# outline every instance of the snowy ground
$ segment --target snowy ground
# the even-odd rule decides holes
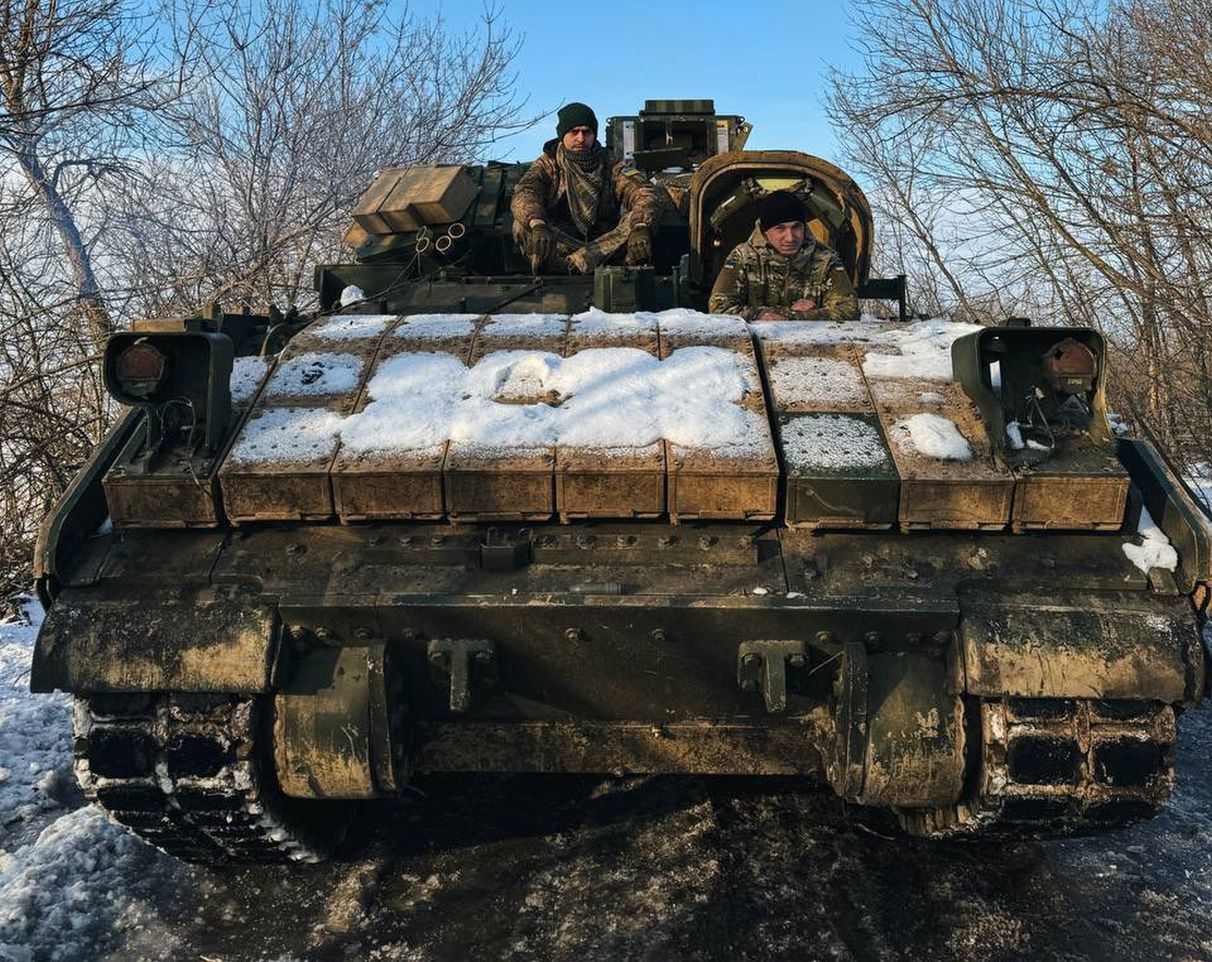
[[[797,793],[789,782],[760,793],[752,781],[697,779],[572,780],[494,779],[467,787],[451,801],[426,800],[371,822],[376,840],[357,861],[299,868],[259,868],[214,872],[182,865],[152,850],[83,805],[70,770],[70,707],[66,698],[28,695],[26,676],[34,625],[0,626],[0,961],[60,960],[453,960],[1009,960],[1204,960],[1212,955],[1212,711],[1197,711],[1183,718],[1177,795],[1163,817],[1116,835],[1061,843],[937,845],[885,838],[855,829],[829,797]]]

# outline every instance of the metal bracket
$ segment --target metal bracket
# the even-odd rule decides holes
[[[780,713],[785,711],[787,703],[786,672],[788,664],[797,669],[807,664],[807,647],[805,642],[798,640],[759,640],[742,642],[738,648],[737,677],[740,687],[747,691],[761,690],[768,713]]]
[[[481,566],[487,571],[512,571],[520,569],[531,562],[532,545],[530,537],[520,537],[503,533],[498,528],[489,528],[485,540],[480,546]]]
[[[427,647],[427,657],[432,681],[438,686],[449,689],[449,707],[453,713],[466,713],[470,708],[473,684],[477,683],[483,688],[495,687],[497,680],[496,643],[485,639],[471,639],[449,638],[431,640]]]

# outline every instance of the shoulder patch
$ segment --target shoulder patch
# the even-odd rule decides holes
[[[624,161],[621,168],[620,173],[622,176],[633,177],[641,177],[643,176],[633,161]]]

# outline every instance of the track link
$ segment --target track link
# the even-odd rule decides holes
[[[75,772],[86,795],[114,818],[166,853],[187,861],[208,864],[263,862],[319,861],[321,850],[302,825],[285,816],[286,801],[262,763],[262,699],[235,696],[178,694],[174,695],[98,695],[75,699]]]
[[[1156,815],[1169,796],[1174,783],[1173,750],[1176,737],[1176,718],[1172,707],[1156,702],[1099,700],[1011,698],[979,702],[980,754],[975,786],[970,800],[941,809],[899,811],[898,820],[909,834],[935,838],[966,836],[1018,838],[1071,836],[1104,832]]]

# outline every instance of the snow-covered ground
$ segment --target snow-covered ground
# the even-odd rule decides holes
[[[144,902],[166,878],[182,870],[176,864],[112,823],[98,810],[85,805],[72,769],[71,700],[66,694],[30,695],[28,674],[33,642],[41,617],[40,606],[30,600],[21,619],[0,624],[0,920],[0,962],[34,962],[101,958],[99,948],[144,923]]]

